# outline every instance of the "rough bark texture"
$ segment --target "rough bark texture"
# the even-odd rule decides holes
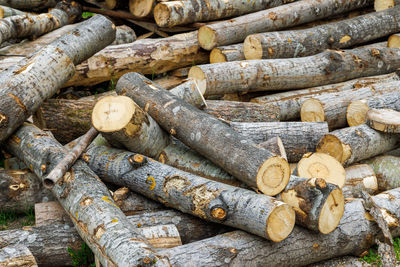
[[[397,135],[381,133],[373,129],[364,124],[360,125],[336,130],[327,134],[321,139],[316,148],[317,152],[327,153],[335,158],[344,165],[348,165],[380,154],[396,148],[400,141],[400,137]]]
[[[337,93],[345,91],[361,89],[365,87],[369,87],[374,84],[395,81],[399,81],[400,79],[396,73],[389,74],[372,77],[359,78],[344,82],[335,84],[299,90],[290,91],[286,92],[268,95],[257,97],[252,99],[251,102],[262,104],[270,103],[270,104],[279,106],[280,110],[280,119],[285,121],[290,120],[294,120],[300,118],[300,114],[301,104],[306,100],[310,98],[317,98],[324,94],[333,93]]]
[[[145,110],[166,130],[184,143],[224,169],[226,171],[250,186],[256,187],[264,193],[271,195],[278,194],[287,184],[290,174],[289,166],[286,160],[280,157],[271,155],[267,150],[258,148],[249,140],[236,132],[224,123],[213,117],[178,99],[168,92],[159,90],[157,88],[149,86],[150,81],[141,75],[136,73],[130,73],[123,76],[119,81],[117,85],[117,93],[131,97],[137,104]]]
[[[163,27],[172,27],[177,25],[193,23],[194,22],[216,20],[224,18],[237,16],[286,4],[296,0],[263,0],[247,1],[234,0],[227,2],[216,0],[196,0],[192,1],[184,0],[179,1],[170,1],[158,3],[154,9],[154,18],[158,26]]]
[[[34,112],[38,109],[41,103],[47,98],[51,97],[73,74],[75,70],[74,64],[77,64],[89,57],[113,41],[115,34],[115,28],[114,24],[103,16],[98,15],[93,17],[68,34],[58,39],[22,63],[17,65],[14,71],[10,70],[4,74],[4,83],[0,97],[0,142],[6,138]]]
[[[84,157],[91,169],[95,171],[103,180],[127,187],[154,200],[158,201],[166,205],[209,221],[216,222],[248,231],[252,233],[274,241],[281,241],[290,233],[295,221],[293,210],[285,204],[265,195],[255,193],[251,191],[216,182],[178,170],[140,155],[103,146],[93,146],[88,149]],[[286,224],[283,228],[281,224]]]
[[[340,257],[320,262],[310,265],[310,267],[330,267],[334,266],[349,267],[373,267],[374,265],[362,260],[358,257],[352,256],[343,256],[345,257]]]
[[[390,109],[371,109],[367,112],[366,121],[367,119],[366,124],[370,126],[372,128],[381,132],[389,133],[393,133],[397,134],[400,133],[400,112]]]
[[[244,52],[246,59],[277,58],[287,58],[308,56],[313,55],[328,49],[339,49],[353,46],[362,43],[377,39],[400,31],[400,7],[396,7],[380,12],[375,12],[349,19],[318,26],[302,30],[297,30],[256,34],[247,36],[244,42]]]
[[[190,79],[189,80],[180,85],[177,86],[170,90],[170,92],[179,98],[190,104],[199,108],[203,108],[206,105],[205,100],[202,94],[194,82]]]
[[[56,6],[57,2],[56,0],[1,0],[0,3],[2,5],[18,9],[25,9],[29,10],[34,9],[40,9],[52,7]]]
[[[34,207],[35,221],[35,226],[37,227],[54,224],[65,224],[67,223],[72,225],[72,221],[69,218],[68,214],[67,214],[59,203],[55,201],[49,201],[51,202],[36,203]]]
[[[313,123],[291,122],[267,122],[247,123],[233,122],[229,124],[234,130],[253,141],[256,143],[260,143],[272,137],[277,136],[281,138],[286,151],[289,162],[298,162],[306,152],[314,152],[318,142],[323,136],[329,132],[328,127],[326,123]]]
[[[142,236],[136,232],[133,226],[122,212],[114,203],[106,187],[84,162],[79,160],[73,166],[70,171],[65,174],[62,182],[55,185],[51,190],[70,217],[80,235],[89,246],[104,266],[135,265],[150,261],[157,260],[151,249]],[[7,149],[19,157],[43,180],[46,174],[67,154],[67,150],[60,145],[56,140],[44,132],[31,125],[24,125],[8,140]],[[154,264],[164,266],[162,262],[158,261]]]
[[[345,185],[343,189],[343,193],[345,197],[349,198],[350,197],[359,198],[363,197],[361,193],[363,190],[372,195],[378,192],[378,180],[373,169],[369,165],[365,164],[357,164],[349,167],[345,169],[346,173],[346,181]],[[392,189],[391,187],[386,189]]]
[[[210,100],[206,100],[207,106],[202,110],[207,113],[224,121],[231,122],[264,122],[279,121],[280,116],[279,112],[279,108],[275,105],[267,105],[269,104],[261,105],[256,103],[244,102],[232,101]]]
[[[398,167],[400,163],[400,157],[386,155],[382,156],[378,156],[361,162],[369,165],[374,171],[378,181],[378,187],[380,191],[389,190],[395,188],[400,187],[400,171]]]
[[[285,240],[279,243],[273,243],[240,231],[231,232],[211,238],[159,252],[160,255],[164,255],[173,266],[224,266],[228,265],[235,266],[264,266],[266,262],[271,266],[302,266],[335,257],[352,254],[357,256],[368,249],[374,242],[374,238],[381,236],[381,231],[374,221],[369,221],[361,200],[357,199],[346,204],[342,219],[337,229],[327,235],[314,233],[301,227],[296,227],[290,236]],[[400,235],[400,229],[398,221],[400,217],[400,191],[395,189],[372,197],[380,208],[387,211],[385,218],[395,237]]]
[[[383,74],[395,71],[400,65],[400,51],[395,48],[358,48],[345,51],[335,51],[329,50],[316,55],[302,58],[258,60],[241,61],[201,65],[192,67],[189,73],[189,77],[195,79],[201,91],[205,95],[215,95],[229,93],[255,91],[296,89],[335,83],[361,77]],[[227,71],[220,72],[221,68]],[[264,75],[257,75],[261,73]]]
[[[175,35],[167,38],[157,39],[146,39],[138,40],[130,44],[111,46],[99,52],[88,60],[77,66],[76,70],[77,72],[73,78],[64,85],[64,87],[81,85],[86,86],[97,84],[111,79],[112,78],[117,79],[125,73],[132,71],[137,71],[146,74],[160,74],[178,68],[188,66],[195,64],[202,64],[208,62],[209,54],[201,50],[196,38],[197,31],[188,33]]]
[[[366,98],[371,97],[375,98],[376,97],[380,98],[381,95],[388,95],[392,94],[400,96],[400,91],[399,89],[400,81],[394,81],[392,82],[375,84],[363,88],[359,88],[338,92],[334,92],[313,96],[302,103],[300,112],[302,121],[324,121],[328,122],[329,128],[334,129],[347,126],[347,121],[350,115],[348,109],[349,104],[355,101]]]
[[[0,264],[1,266],[10,267],[19,267],[17,266],[26,267],[36,267],[38,266],[36,261],[34,257],[30,251],[26,246],[22,245],[12,246],[14,245],[8,245],[10,246],[2,247],[0,250]]]
[[[42,184],[36,176],[36,175],[32,173],[27,170],[0,170],[0,209],[5,210],[14,210],[19,212],[23,212],[27,210],[31,207],[36,203],[50,201],[54,199],[54,198],[50,191],[44,188]]]
[[[347,0],[340,0],[339,2],[331,0],[322,2],[317,0],[305,0],[257,12],[225,21],[201,27],[199,30],[199,41],[202,48],[210,50],[218,46],[233,44],[241,42],[250,34],[262,32],[273,31],[313,21],[337,14],[364,7],[370,5],[372,1],[364,0],[351,1]]]
[[[241,42],[240,44],[236,44],[227,46],[223,46],[217,47],[211,50],[210,57],[210,63],[214,63],[227,62],[234,61],[245,60],[245,58],[243,49],[243,45]]]

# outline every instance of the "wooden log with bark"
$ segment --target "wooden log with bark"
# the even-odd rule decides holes
[[[209,221],[215,222],[245,230],[276,242],[283,240],[289,235],[294,225],[295,218],[294,211],[287,205],[268,196],[209,180],[174,168],[152,160],[141,155],[107,147],[94,145],[90,147],[83,157],[92,169],[105,181],[111,182],[121,186],[125,186],[136,192],[158,201],[166,205]]]
[[[249,14],[232,19],[201,27],[199,30],[198,40],[203,49],[210,50],[216,47],[242,42],[248,35],[261,32],[273,31],[294,26],[350,11],[370,5],[370,1],[364,0],[351,1],[347,0],[333,1],[302,0],[297,2]]]
[[[201,92],[205,95],[215,95],[228,93],[256,91],[297,89],[335,83],[361,77],[390,73],[396,70],[400,65],[400,51],[395,48],[371,48],[367,47],[343,51],[335,51],[329,50],[316,55],[301,58],[281,59],[271,59],[240,61],[201,65],[192,67],[189,73],[189,77],[194,79],[197,83]],[[227,71],[220,72],[221,68]],[[261,72],[263,75],[256,74]]]
[[[115,37],[115,27],[113,23],[103,16],[99,15],[93,17],[69,33],[58,39],[28,59],[5,72],[2,72],[2,81],[4,85],[0,94],[0,142],[4,140],[34,112],[38,109],[40,105],[45,99],[50,97],[57,92],[65,82],[71,78],[75,70],[74,64],[78,64],[92,55],[113,41]]]
[[[361,89],[359,90],[366,90],[361,88],[373,86],[373,84],[382,83],[400,80],[399,76],[395,73],[371,77],[360,78],[340,83],[305,89],[267,95],[253,98],[251,102],[262,104],[268,104],[268,103],[279,106],[280,110],[280,120],[286,121],[299,119],[300,117],[301,104],[306,100],[310,98],[316,98],[321,95],[328,93],[338,93],[344,91]]]
[[[153,10],[157,3],[155,0],[129,0],[129,10],[135,17],[140,18],[144,18],[149,17],[153,15]]]
[[[365,164],[357,164],[346,168],[346,179],[345,186],[342,188],[344,196],[347,198],[351,197],[356,198],[361,198],[362,196],[361,192],[364,191],[372,195],[378,192],[378,180],[373,169],[369,165]],[[388,190],[393,188],[387,188]]]
[[[31,252],[26,246],[22,245],[12,246],[14,245],[7,245],[4,247],[0,248],[0,266],[11,267],[19,267],[17,266],[26,267],[38,267],[37,263],[34,257]]]
[[[0,0],[0,5],[4,5],[10,7],[18,9],[27,10],[39,10],[41,9],[55,7],[58,1],[54,0]]]
[[[203,108],[206,104],[205,100],[197,85],[193,82],[194,81],[190,79],[185,82],[171,89],[170,92],[179,98],[183,99],[184,101],[193,105],[199,108]]]
[[[400,136],[392,134],[386,134],[377,131],[364,124],[360,125],[336,130],[327,134],[321,139],[316,148],[317,152],[327,153],[335,158],[344,165],[348,165],[380,154],[391,150],[397,147],[400,140]]]
[[[155,86],[150,86],[151,82],[142,75],[135,73],[127,73],[119,81],[117,85],[117,93],[131,97],[138,105],[148,112],[166,131],[175,136],[184,143],[222,168],[243,182],[252,187],[256,187],[262,192],[269,195],[276,195],[285,187],[289,179],[290,173],[289,165],[286,160],[281,157],[274,155],[267,150],[258,148],[249,140],[236,132],[226,124],[213,117],[178,99],[168,92],[159,90]]]
[[[362,121],[357,117],[361,117],[363,112],[366,112],[368,105],[364,105],[364,101],[360,102],[356,102],[350,107],[349,107],[354,101],[371,98],[371,105],[378,105],[383,102],[379,99],[387,98],[385,96],[391,95],[400,96],[400,92],[399,88],[400,82],[396,81],[391,82],[375,84],[363,88],[359,88],[338,92],[333,92],[314,96],[302,102],[300,113],[302,121],[313,122],[324,121],[328,122],[329,128],[334,129],[347,126],[347,121]],[[349,126],[355,126],[362,123],[353,123]],[[353,111],[354,109],[362,111],[359,113]],[[378,98],[379,100],[373,101]],[[394,99],[389,97],[391,99],[395,101]]]
[[[328,49],[341,49],[353,46],[380,38],[400,31],[400,26],[397,22],[400,18],[400,7],[395,7],[381,12],[375,12],[340,21],[300,30],[291,30],[279,32],[270,32],[255,34],[247,36],[244,42],[243,48],[246,59],[288,58],[297,57],[302,57],[316,54]]]
[[[274,136],[279,136],[282,140],[289,162],[298,162],[306,152],[314,152],[318,142],[323,136],[329,132],[328,127],[326,123],[313,123],[291,122],[259,122],[253,123],[231,122],[230,125],[234,130],[253,141],[256,143],[260,143]]]
[[[3,6],[0,6],[0,17],[1,19],[4,18],[17,15],[22,15],[26,14],[26,13],[17,9],[12,8],[5,6],[1,5]]]
[[[122,265],[137,265],[158,259],[144,238],[134,230],[132,225],[113,201],[106,187],[84,162],[78,160],[64,176],[62,181],[52,188],[53,193],[70,217],[80,235],[100,260],[104,266]],[[43,181],[46,175],[58,162],[64,158],[67,152],[53,137],[31,125],[26,125],[19,128],[6,144],[7,149],[23,160],[35,173]],[[156,265],[164,266],[161,262],[157,261]]]
[[[243,45],[244,44],[241,43],[237,44],[217,47],[212,49],[210,53],[210,63],[214,63],[227,62],[234,61],[245,60],[245,58],[243,49]]]
[[[400,187],[400,179],[399,181],[400,173],[398,167],[400,163],[400,157],[393,156],[387,155],[384,155],[375,157],[362,161],[362,163],[367,164],[373,169],[377,178],[379,191],[389,190],[395,188]]]
[[[367,112],[366,123],[368,125],[372,128],[379,131],[387,133],[393,133],[397,134],[400,133],[400,112],[390,109],[372,109]]]

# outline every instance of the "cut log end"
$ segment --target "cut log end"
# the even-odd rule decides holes
[[[135,104],[129,97],[123,96],[108,96],[103,98],[98,101],[93,109],[92,116],[92,124],[95,129],[101,132],[112,132],[120,130],[127,126],[131,119],[136,109]]]
[[[343,167],[340,162],[333,157],[327,154],[323,153],[306,153],[303,157],[299,162],[297,166],[298,177],[311,178],[321,178],[325,180],[329,183],[334,184],[341,188],[344,186],[346,179],[346,173]]]
[[[210,63],[218,63],[227,62],[227,58],[226,57],[219,48],[213,48],[210,54]]]
[[[170,17],[170,9],[168,5],[162,2],[156,5],[154,9],[154,17],[156,24],[160,27],[167,27],[169,23]],[[137,0],[134,1],[130,0],[133,2],[141,2]],[[144,10],[145,7],[140,7]]]
[[[199,44],[203,49],[207,50],[211,50],[217,46],[216,37],[216,31],[206,26],[201,26],[198,32],[198,40]]]
[[[339,224],[344,212],[344,197],[341,189],[337,188],[331,192],[322,208],[319,219],[318,224],[319,231],[324,234],[327,234],[333,231]]]
[[[320,101],[315,99],[308,99],[302,103],[300,112],[301,120],[301,121],[306,122],[323,122],[325,119],[324,107]]]
[[[366,120],[368,125],[372,128],[378,131],[389,133],[400,133],[400,112],[394,110],[388,109],[370,109],[367,113]]]
[[[207,88],[206,82],[206,78],[204,72],[197,66],[193,66],[190,70],[188,74],[188,77],[192,79],[196,84],[202,95],[205,95],[206,91],[206,86]]]
[[[351,152],[351,147],[347,145],[342,143],[340,139],[333,135],[329,134],[326,134],[320,141],[317,146],[316,151],[319,152],[327,154],[333,157],[337,160],[342,164],[351,157],[352,151]]]
[[[390,48],[400,48],[400,35],[398,34],[395,34],[391,35],[388,39],[387,46]]]
[[[369,109],[368,105],[362,100],[356,100],[358,101],[353,101],[348,105],[346,113],[346,118],[349,125],[350,126],[355,126],[363,124],[366,122],[366,115]]]
[[[248,60],[258,59],[262,59],[263,57],[263,49],[261,41],[257,37],[257,35],[253,35],[255,36],[249,36],[245,39],[243,47],[244,51],[245,58]]]
[[[277,156],[268,159],[262,164],[258,171],[256,179],[257,183],[257,188],[262,192],[267,195],[273,196],[279,194],[285,188],[289,181],[290,177],[290,167],[288,163],[284,158]]]
[[[275,242],[279,242],[285,239],[292,231],[294,227],[295,221],[295,212],[290,206],[286,204],[282,204],[275,208],[271,213],[267,220],[267,224],[266,231],[269,239]]]
[[[375,0],[374,3],[374,10],[378,12],[379,11],[385,10],[391,8],[395,6],[395,1],[393,0]]]

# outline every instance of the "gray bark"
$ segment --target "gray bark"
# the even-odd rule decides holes
[[[2,5],[18,9],[25,9],[29,10],[34,9],[42,9],[56,6],[57,2],[58,1],[52,0],[1,0],[0,3]]]
[[[210,57],[210,63],[214,63],[227,62],[234,61],[245,60],[245,58],[243,48],[243,42],[238,44],[217,47],[211,50]]]
[[[0,249],[0,265],[6,267],[38,267],[37,263],[34,257],[30,251],[26,246],[22,245],[15,246],[11,245],[7,246]]]
[[[179,98],[183,99],[186,102],[195,106],[199,108],[203,108],[206,105],[205,100],[202,94],[199,90],[195,83],[191,80],[189,78],[189,80],[171,89],[170,92]]]
[[[384,156],[379,156],[368,159],[361,163],[367,164],[373,169],[376,175],[378,182],[378,187],[380,191],[389,190],[395,188],[400,187],[400,171],[398,167],[400,163],[400,157],[391,156],[387,155],[382,155]]]
[[[345,169],[346,173],[346,181],[345,185],[343,189],[343,193],[347,198],[352,197],[357,198],[361,198],[362,196],[361,192],[364,191],[372,195],[378,192],[378,180],[373,169],[369,165],[365,164],[357,164],[349,167]],[[393,188],[388,188],[384,190],[392,189]]]
[[[17,15],[23,15],[26,13],[16,9],[5,6],[0,6],[0,18],[4,18]]]

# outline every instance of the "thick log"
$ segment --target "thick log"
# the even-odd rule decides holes
[[[400,174],[398,167],[400,163],[400,157],[392,156],[388,155],[384,155],[375,157],[362,161],[362,163],[367,164],[373,169],[377,178],[379,191],[389,190],[395,188],[400,187],[400,178],[399,180]]]
[[[400,100],[399,102],[400,94],[400,90],[395,91],[383,92],[380,94],[374,95],[364,99],[352,101],[348,105],[346,112],[346,116],[347,122],[350,126],[356,126],[361,124],[366,123],[366,116],[369,110],[373,108],[387,108],[391,109],[400,110]]]
[[[372,128],[379,131],[387,133],[400,133],[400,112],[394,110],[388,109],[372,109],[367,112],[366,123]]]
[[[243,41],[250,34],[262,32],[273,31],[294,26],[313,21],[337,14],[339,14],[360,8],[366,7],[371,4],[371,1],[361,0],[356,1],[340,0],[339,2],[331,0],[329,1],[305,0],[265,10],[242,16],[226,21],[204,26],[200,28],[198,37],[201,47],[207,50],[220,46],[238,43]]]
[[[117,93],[131,97],[139,106],[143,108],[166,130],[187,145],[248,185],[257,188],[262,192],[269,195],[276,195],[285,187],[289,179],[290,174],[289,165],[286,160],[278,156],[275,156],[267,150],[258,148],[249,140],[236,132],[226,124],[213,117],[178,99],[168,92],[159,90],[156,87],[152,86],[150,81],[141,75],[136,73],[128,73],[121,78],[117,85]]]
[[[207,106],[202,110],[215,117],[227,122],[264,122],[279,121],[280,116],[279,112],[279,108],[275,105],[267,105],[269,104],[262,105],[255,103],[234,101],[208,100],[206,100]]]
[[[287,0],[258,0],[250,2],[234,0],[227,2],[217,0],[209,1],[194,0],[196,1],[180,0],[182,1],[170,1],[158,3],[154,9],[154,18],[158,26],[163,27],[172,27],[178,25],[187,24],[200,21],[206,21],[217,20],[225,18],[238,16],[249,13],[282,5],[296,0],[285,1]]]
[[[362,196],[361,192],[364,191],[372,195],[378,192],[378,180],[373,169],[369,165],[365,164],[357,164],[346,168],[346,179],[345,186],[342,188],[344,196],[347,198],[352,197],[357,198],[361,198]]]
[[[113,199],[119,208],[127,215],[134,215],[140,213],[151,211],[163,210],[166,208],[161,204],[151,200],[141,195],[133,193],[127,187],[121,187],[112,193]]]
[[[151,17],[149,16],[153,15],[153,10],[156,5],[156,1],[154,0],[129,0],[129,10],[135,17],[140,18]]]
[[[214,63],[227,62],[234,61],[245,60],[245,58],[243,49],[243,45],[244,44],[241,43],[237,44],[217,47],[212,49],[210,55],[210,63]]]
[[[95,171],[105,181],[114,183],[121,186],[125,186],[152,199],[174,208],[210,221],[238,228],[277,242],[283,240],[291,231],[294,225],[295,217],[294,212],[288,205],[262,194],[257,194],[248,190],[239,188],[216,182],[179,170],[152,160],[141,155],[103,146],[91,146],[84,157],[91,169]]]
[[[279,136],[282,140],[289,162],[298,162],[306,152],[315,152],[317,143],[323,136],[329,132],[328,127],[326,123],[313,123],[291,122],[265,122],[249,123],[231,122],[230,125],[234,130],[253,141],[256,143],[260,143],[274,136]]]
[[[22,63],[17,65],[14,71],[10,70],[3,74],[5,84],[2,89],[0,97],[0,142],[4,140],[34,112],[38,109],[41,103],[47,98],[51,97],[73,74],[75,70],[74,64],[77,64],[89,57],[113,41],[115,37],[115,28],[114,24],[103,16],[99,15],[93,17],[71,32],[58,39]]]
[[[64,85],[64,87],[73,86],[88,86],[97,84],[111,79],[112,78],[117,79],[125,73],[132,71],[137,71],[146,74],[160,74],[178,68],[198,64],[207,63],[209,58],[208,53],[201,50],[199,45],[196,39],[197,31],[188,33],[175,35],[167,38],[157,39],[146,39],[138,40],[130,44],[111,46],[99,52],[88,60],[77,66],[76,70],[77,72],[73,78]]]
[[[371,128],[364,124],[361,125],[345,128],[333,131],[323,137],[318,144],[316,148],[317,152],[327,153],[335,158],[344,165],[348,165],[380,154],[396,148],[400,141],[399,136],[391,134],[387,134],[379,132]]]
[[[68,214],[67,214],[59,203],[55,201],[49,201],[51,202],[36,203],[34,206],[35,222],[35,226],[38,227],[53,224],[64,224],[68,223],[68,224],[72,225],[72,221],[69,218]]]
[[[337,92],[328,93],[314,96],[302,102],[300,113],[302,122],[303,121],[313,122],[324,121],[328,122],[329,128],[334,129],[348,126],[347,123],[350,117],[358,117],[358,115],[353,116],[351,111],[349,111],[349,106],[352,102],[366,98],[378,99],[382,99],[381,95],[388,95],[392,94],[400,96],[400,92],[399,88],[400,82],[396,81],[391,82],[375,84],[367,87]],[[357,110],[359,106],[356,101],[355,107]],[[364,108],[360,109],[365,111],[364,105],[360,105]],[[352,125],[353,127],[360,124]]]
[[[296,224],[303,226],[311,230],[325,234],[332,232],[338,225],[342,217],[344,210],[344,198],[341,189],[336,185],[327,182],[323,179],[319,178],[312,178],[310,179],[297,177],[292,175],[288,184],[284,191],[277,197],[294,208],[296,215]]]
[[[17,9],[12,8],[5,6],[0,6],[0,18],[4,18],[17,15],[22,15],[26,14],[26,13]]]
[[[135,231],[133,226],[122,212],[114,203],[106,187],[84,162],[78,160],[64,177],[63,181],[53,186],[52,191],[71,219],[80,235],[104,266],[132,265],[143,264],[143,262],[152,261],[157,259],[152,250],[143,237]],[[67,150],[60,145],[56,140],[44,132],[31,125],[26,125],[19,128],[6,144],[7,149],[23,160],[35,173],[42,181],[48,172],[67,154]],[[161,262],[157,261],[156,265],[165,266]]]
[[[210,95],[240,92],[274,90],[280,90],[297,89],[335,83],[361,77],[383,74],[395,71],[400,65],[400,50],[393,48],[359,48],[345,51],[335,51],[329,50],[316,55],[302,58],[280,59],[273,59],[240,61],[201,65],[192,67],[189,73],[189,77],[194,79],[197,83],[201,92],[205,95]],[[220,72],[221,68],[227,71]],[[260,76],[256,73],[264,73]]]
[[[34,257],[30,251],[26,246],[22,245],[12,246],[14,245],[8,245],[10,246],[2,247],[0,250],[0,266],[9,267],[38,267],[37,263]]]
[[[54,199],[53,195],[51,193],[48,189],[44,188],[42,184],[35,175],[27,170],[0,170],[0,206],[2,210],[14,210],[18,212],[23,212],[27,210],[31,207],[36,203],[50,201]]]
[[[380,38],[400,31],[400,26],[397,22],[400,18],[400,7],[396,7],[380,12],[375,12],[340,21],[301,30],[294,30],[254,34],[246,37],[243,48],[246,59],[288,58],[297,57],[302,57],[316,54],[328,49],[341,49],[353,46]]]
[[[39,10],[41,9],[55,7],[58,1],[52,0],[0,0],[0,5],[4,5],[10,7],[18,9],[23,9],[30,10],[35,9]]]
[[[316,98],[321,95],[328,93],[338,93],[344,91],[361,89],[359,90],[366,90],[360,88],[369,87],[374,84],[395,81],[399,81],[400,79],[396,73],[389,74],[372,77],[359,78],[340,83],[305,89],[267,95],[253,98],[251,102],[262,104],[270,103],[270,104],[279,106],[280,110],[280,120],[286,121],[299,119],[300,117],[301,104],[306,100],[310,98]]]

